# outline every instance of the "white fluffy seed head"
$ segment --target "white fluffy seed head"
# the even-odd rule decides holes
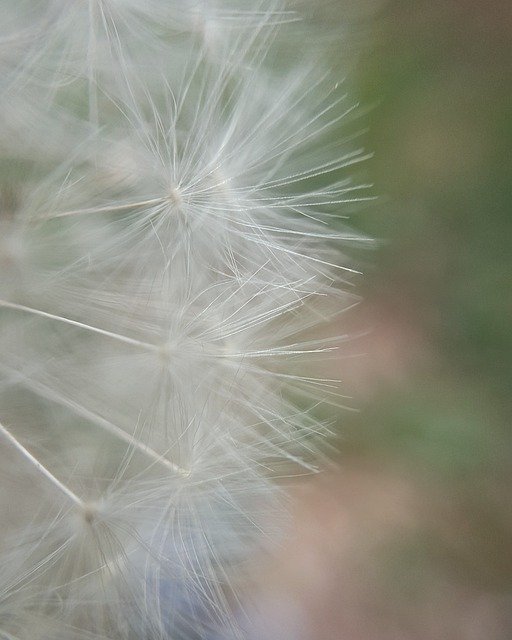
[[[322,461],[321,442],[329,427],[318,408],[340,404],[338,382],[325,375],[322,367],[343,343],[336,326],[338,315],[357,301],[352,286],[356,271],[342,249],[358,239],[338,221],[367,197],[365,186],[351,180],[352,167],[366,158],[363,151],[343,143],[339,132],[354,108],[328,73],[318,75],[322,61],[291,63],[275,60],[281,36],[297,57],[303,41],[293,41],[296,15],[277,2],[240,3],[217,0],[88,0],[0,3],[17,45],[15,63],[6,33],[0,34],[0,105],[7,115],[0,129],[0,159],[16,168],[0,176],[0,458],[6,483],[0,499],[0,636],[7,638],[165,640],[244,638],[244,610],[238,590],[257,551],[274,541],[283,515],[283,499],[278,479],[314,471]]]

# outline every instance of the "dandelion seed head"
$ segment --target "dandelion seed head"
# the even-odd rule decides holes
[[[0,634],[10,638],[95,639],[244,638],[239,591],[253,557],[278,539],[286,497],[277,480],[314,471],[322,464],[322,443],[330,426],[317,409],[341,404],[339,383],[322,368],[344,339],[333,332],[334,320],[354,303],[355,267],[342,251],[356,236],[341,226],[339,215],[366,198],[367,185],[352,182],[351,169],[366,157],[365,151],[337,139],[337,132],[355,108],[316,60],[306,64],[278,58],[282,32],[297,56],[303,40],[292,43],[296,15],[278,1],[234,2],[227,0],[90,0],[6,3],[0,1],[7,17],[0,39],[0,106],[6,115],[0,127],[0,152],[20,169],[0,179],[0,453],[9,497],[0,501],[0,569]]]

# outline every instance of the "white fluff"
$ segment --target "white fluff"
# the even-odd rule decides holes
[[[357,300],[351,284],[355,270],[342,249],[359,239],[338,222],[347,207],[368,198],[366,186],[351,181],[351,167],[367,156],[340,140],[340,126],[354,108],[328,74],[318,74],[323,60],[307,61],[294,37],[296,14],[273,2],[250,3],[149,0],[59,0],[17,3],[2,1],[5,29],[0,35],[0,105],[6,116],[0,129],[0,158],[11,168],[0,176],[0,450],[3,486],[0,502],[0,637],[10,639],[146,639],[243,638],[247,622],[237,590],[256,551],[271,541],[279,528],[282,509],[279,479],[316,470],[328,425],[320,419],[319,407],[340,402],[337,381],[323,374],[323,364],[343,343],[334,319]],[[296,57],[289,62],[276,59],[281,36]]]

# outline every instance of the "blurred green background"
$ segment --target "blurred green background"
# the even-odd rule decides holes
[[[365,145],[376,153],[367,172],[374,178],[380,202],[351,222],[382,241],[378,249],[365,257],[364,303],[356,314],[377,336],[368,336],[377,361],[366,363],[368,380],[359,381],[371,387],[362,413],[355,420],[349,439],[354,451],[396,457],[410,469],[454,486],[474,503],[488,490],[493,498],[507,500],[511,474],[512,358],[512,251],[512,188],[512,4],[508,2],[434,1],[426,3],[406,0],[381,3],[370,21],[369,42],[355,73],[362,104],[375,105],[369,116],[370,128]]]
[[[369,170],[382,201],[354,222],[383,243],[367,260],[363,308],[357,311],[378,335],[369,338],[378,362],[367,363],[370,388],[363,410],[352,423],[348,440],[355,453],[391,457],[410,471],[435,483],[467,506],[476,525],[489,528],[484,537],[498,536],[496,519],[509,519],[512,441],[509,421],[512,414],[512,253],[509,248],[512,240],[512,2],[455,0],[423,2],[406,0],[381,3],[374,16],[370,43],[355,71],[363,104],[376,105],[371,112],[367,146],[376,153]],[[512,554],[496,553],[495,576],[500,585],[512,587]]]
[[[355,61],[349,76],[365,110],[364,146],[376,154],[363,170],[374,182],[379,199],[351,220],[352,224],[380,241],[375,249],[361,251],[363,301],[350,315],[353,355],[340,360],[341,377],[358,411],[340,416],[340,473],[306,490],[299,512],[297,551],[290,552],[288,561],[295,575],[303,575],[303,589],[296,598],[308,609],[309,631],[299,636],[310,639],[505,640],[512,638],[512,514],[510,496],[512,475],[510,418],[512,414],[512,212],[512,2],[502,0],[402,0],[349,2],[340,0],[318,4],[317,19],[327,25],[334,20],[345,23]],[[323,523],[318,532],[315,567],[325,564],[324,574],[308,591],[309,564],[300,572],[302,554],[315,519]],[[342,43],[334,43],[333,52],[344,52]]]
[[[397,0],[377,5],[368,25],[369,41],[355,72],[362,103],[372,105],[367,146],[376,152],[369,171],[384,202],[361,215],[358,224],[383,243],[367,261],[365,302],[356,313],[375,335],[369,337],[367,370],[360,372],[362,411],[345,422],[344,456],[361,456],[392,468],[381,473],[397,474],[416,491],[421,524],[398,545],[394,568],[386,587],[405,586],[411,581],[421,587],[414,597],[414,609],[432,607],[436,588],[466,593],[469,601],[489,602],[484,614],[494,620],[475,621],[471,631],[447,625],[440,637],[511,638],[512,590],[511,432],[512,400],[512,239],[511,190],[512,166],[512,2],[456,0]],[[479,616],[471,605],[465,615]]]

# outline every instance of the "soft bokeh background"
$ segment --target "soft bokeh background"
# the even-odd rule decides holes
[[[381,241],[375,249],[361,251],[364,302],[343,319],[355,336],[338,365],[354,411],[339,416],[339,471],[299,484],[294,520],[280,563],[265,571],[261,598],[263,625],[255,637],[277,640],[506,640],[512,637],[512,517],[511,502],[512,330],[512,217],[511,213],[512,83],[512,3],[506,0],[427,0],[339,1],[318,4],[318,24],[344,21],[351,46],[333,45],[333,55],[354,55],[349,80],[367,110],[362,119],[370,126],[363,142],[376,154],[364,170],[374,181],[379,200],[351,219],[351,224]]]

